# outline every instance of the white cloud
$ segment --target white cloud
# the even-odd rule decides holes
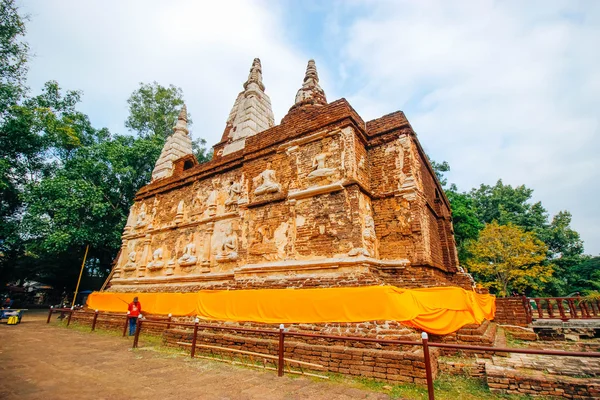
[[[541,200],[552,214],[564,208],[574,213],[573,225],[582,235],[589,253],[600,254],[600,217],[595,206],[600,193],[600,124],[599,120],[600,98],[600,2],[544,1],[533,2],[424,0],[379,2],[341,1],[325,10],[323,43],[292,43],[292,37],[314,37],[307,33],[292,35],[281,3],[254,1],[225,2],[159,1],[56,1],[29,0],[22,3],[31,16],[27,38],[37,56],[32,60],[29,85],[37,91],[45,80],[57,79],[63,88],[84,90],[83,112],[87,113],[95,126],[107,126],[114,132],[126,132],[123,123],[127,115],[126,99],[141,81],[182,86],[194,122],[193,135],[206,138],[210,145],[220,140],[226,118],[254,57],[261,57],[265,87],[272,101],[277,123],[286,114],[301,83],[308,57],[316,58],[322,85],[330,101],[344,95],[366,121],[399,109],[404,110],[425,148],[435,160],[448,160],[453,168],[449,178],[465,190],[482,183],[493,183],[499,178],[513,185],[524,184],[534,189],[535,200]],[[324,54],[314,54],[321,47]]]
[[[27,1],[23,4],[26,12],[31,14],[27,38],[36,56],[31,63],[29,85],[37,91],[46,80],[55,79],[66,89],[81,89],[85,93],[81,110],[88,114],[95,126],[107,126],[114,132],[125,133],[124,122],[127,116],[126,100],[139,83],[156,81],[163,85],[173,84],[183,89],[187,104],[194,121],[192,132],[194,137],[202,136],[211,145],[219,141],[230,109],[247,76],[254,57],[261,57],[265,87],[272,101],[276,119],[281,119],[293,103],[296,91],[301,85],[308,56],[304,56],[286,41],[284,27],[276,4],[270,3],[266,5],[259,1],[213,2],[165,1]]]
[[[574,213],[573,225],[582,235],[588,252],[600,254],[600,220],[596,206],[600,191],[600,127],[598,110],[600,106],[600,48],[597,43],[600,33],[600,8],[597,3],[553,2],[536,3],[480,1],[447,2],[443,1],[396,1],[371,3],[345,28],[343,53],[347,69],[359,71],[358,80],[363,83],[349,99],[366,120],[402,108],[433,159],[449,161],[453,171],[448,178],[465,190],[482,183],[494,183],[499,178],[513,185],[524,184],[534,189],[535,200],[541,200],[552,214],[564,208]]]

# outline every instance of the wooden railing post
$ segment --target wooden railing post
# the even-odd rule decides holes
[[[199,322],[199,318],[197,317],[196,316],[194,323],[193,335],[192,340],[191,352],[190,354],[191,358],[194,358],[195,354],[197,338],[198,326]]]
[[[95,331],[95,328],[99,312],[99,310],[95,310],[95,311],[92,323],[91,331]]]
[[[124,325],[123,332],[122,336],[125,337],[127,332],[129,322],[129,318],[130,312],[128,311],[125,317],[125,323]]]
[[[49,323],[51,319],[51,317],[53,313],[53,306],[50,306],[49,312],[48,314],[47,323]]]
[[[135,333],[133,344],[133,348],[137,348],[138,346],[139,337],[142,326],[142,322],[143,322],[142,318],[143,318],[142,314],[139,314],[137,318],[136,324],[136,328]]]
[[[279,338],[278,359],[278,376],[281,377],[284,375],[284,341],[285,339],[284,334],[285,336],[284,329],[284,324],[280,324],[279,329]]]
[[[525,310],[527,322],[528,324],[532,323],[533,311],[529,302],[529,300],[524,294],[521,296],[522,300],[523,306]]]
[[[166,327],[166,330],[169,330],[170,328],[170,323],[172,320],[172,315],[170,312],[168,315],[168,322],[169,322]]]
[[[432,373],[431,368],[429,351],[428,344],[428,335],[426,332],[422,332],[422,341],[424,360],[426,376],[428,395],[428,400],[433,400],[435,399]]]
[[[70,308],[72,309],[70,309],[68,318],[67,323],[67,328],[70,324],[71,320],[73,312],[74,312],[73,307]]]

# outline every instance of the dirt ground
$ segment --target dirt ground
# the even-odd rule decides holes
[[[47,312],[30,312],[24,315],[21,325],[9,326],[3,321],[0,325],[0,399],[75,399],[79,400],[92,399],[162,399],[329,399],[388,399],[387,395],[355,388],[348,385],[302,377],[278,377],[274,371],[256,371],[217,362],[191,358],[180,355],[156,351],[148,347],[131,351],[131,339],[99,332],[93,333],[46,324]]]

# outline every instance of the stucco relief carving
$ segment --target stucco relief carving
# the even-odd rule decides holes
[[[123,271],[129,272],[132,271],[136,270],[137,266],[137,253],[135,249],[135,247],[132,247],[127,256],[127,259],[125,264],[123,267]]]
[[[216,262],[223,262],[234,261],[238,259],[238,238],[237,234],[233,231],[233,227],[230,223],[226,228],[225,234],[226,234],[222,244],[221,243],[220,249],[216,257]]]
[[[271,193],[278,193],[281,189],[281,185],[277,182],[276,177],[275,171],[271,169],[271,163],[269,162],[266,167],[266,169],[253,179],[253,183],[256,188],[254,191],[254,195],[259,195]]]
[[[146,222],[147,217],[146,210],[146,206],[144,202],[141,206],[139,213],[137,215],[136,219],[135,228],[139,229],[142,228],[146,225],[147,221]]]
[[[217,205],[218,191],[214,189],[209,193],[207,200],[206,201],[206,205],[208,212],[208,216],[211,217],[217,214]]]
[[[199,185],[194,185],[195,187],[195,194],[193,199],[191,203],[191,214],[194,216],[198,216],[203,215],[206,209],[205,203],[205,199],[203,195],[203,191],[197,187]]]
[[[177,261],[181,267],[191,267],[197,263],[196,250],[196,246],[193,239],[193,235],[190,236],[189,242],[185,245],[183,254]]]
[[[327,159],[332,155],[332,151],[323,151],[323,149],[320,153],[313,157],[312,164],[312,171],[308,174],[307,179],[310,181],[315,181],[322,178],[327,178],[335,174],[337,168],[331,168],[327,167]]]
[[[158,197],[154,197],[151,213],[150,217],[150,221],[147,229],[151,229],[155,227],[156,223],[156,219],[158,212],[158,206],[160,202],[158,199]]]
[[[164,248],[160,247],[154,251],[152,256],[152,260],[148,263],[147,268],[148,270],[152,271],[161,269],[164,267],[163,254],[163,249]]]
[[[275,243],[273,239],[273,233],[271,229],[268,225],[260,225],[256,230],[251,244],[249,249],[249,253],[255,255],[266,255],[270,254],[277,253],[277,248]]]
[[[177,224],[181,224],[179,223],[183,222],[185,210],[185,204],[184,200],[180,200],[177,207],[176,215],[174,219],[174,223]]]
[[[239,203],[241,199],[242,195],[242,186],[240,182],[231,181],[229,187],[227,188],[228,196],[225,202],[225,208],[226,212],[230,212],[235,210]]]

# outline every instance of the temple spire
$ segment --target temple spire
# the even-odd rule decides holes
[[[255,58],[249,73],[248,79],[243,86],[246,91],[251,84],[257,84],[261,91],[266,90],[262,82],[262,68],[261,63],[259,58]]]
[[[162,150],[159,158],[152,173],[152,181],[172,176],[174,168],[174,162],[182,157],[193,154],[192,145],[192,141],[190,137],[187,124],[188,120],[187,115],[187,109],[184,103],[180,112],[176,123],[173,129],[173,134],[168,137]]]
[[[178,131],[185,133],[187,136],[189,133],[187,126],[188,119],[187,114],[187,109],[185,104],[184,104],[178,116],[178,118],[176,124],[173,129],[174,133]]]
[[[323,90],[320,86],[315,61],[311,59],[308,63],[302,87],[298,91],[295,99],[295,103],[290,110],[299,107],[306,105],[313,105],[318,106],[327,104],[326,96]]]
[[[223,136],[222,141],[228,142],[223,148],[222,156],[241,150],[245,147],[245,139],[269,128],[274,125],[274,118],[269,97],[264,93],[265,88],[262,82],[262,68],[260,59],[254,58],[247,81],[243,85],[244,90],[238,94],[229,116]]]

